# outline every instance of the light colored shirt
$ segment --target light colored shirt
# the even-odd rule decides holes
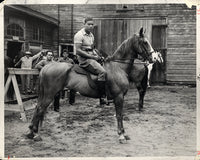
[[[20,59],[21,61],[21,68],[24,69],[32,69],[32,63],[36,58],[40,56],[41,52],[38,53],[32,57],[29,57],[29,58],[26,56],[25,56]]]
[[[85,49],[92,49],[93,47],[94,41],[94,37],[92,33],[91,32],[88,34],[86,33],[84,28],[82,29],[75,34],[74,39],[74,44],[78,43],[81,44],[82,44],[82,48]],[[76,47],[74,51],[76,52]]]
[[[24,69],[31,69],[32,67],[32,63],[33,59],[34,58],[30,57],[29,58],[25,56],[21,58],[21,68]]]
[[[84,28],[82,29],[75,34],[74,39],[74,44],[81,44],[81,48],[82,50],[87,49],[93,49],[94,40],[94,36],[91,32],[88,34],[86,33]],[[79,56],[78,54],[77,57],[77,58],[79,62],[79,65],[86,66],[88,65],[88,62],[86,62],[88,59],[84,57]],[[74,45],[74,53],[76,56],[76,45]],[[93,54],[93,51],[89,51],[88,54]]]

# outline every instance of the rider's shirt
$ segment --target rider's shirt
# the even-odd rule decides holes
[[[83,51],[85,49],[90,49],[94,48],[92,47],[94,43],[94,37],[92,33],[91,32],[88,34],[86,33],[84,28],[82,29],[75,34],[74,39],[74,43],[78,43],[82,44],[82,47]]]
[[[88,51],[86,50],[92,50],[93,48],[94,41],[94,37],[92,33],[91,32],[88,34],[86,33],[84,28],[82,29],[75,34],[74,39],[74,44],[78,44],[77,43],[81,44],[81,49],[83,50],[85,50],[89,53],[87,54],[93,54],[93,51]],[[82,57],[78,55],[77,58],[78,56],[78,60],[81,66],[81,64],[87,65],[87,58]],[[76,48],[74,48],[74,51],[76,55]]]

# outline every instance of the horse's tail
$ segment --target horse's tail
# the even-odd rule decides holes
[[[38,90],[38,102],[41,102],[44,96],[44,87],[42,83],[42,78],[41,80],[42,75],[41,77],[42,72],[40,72],[39,77]]]

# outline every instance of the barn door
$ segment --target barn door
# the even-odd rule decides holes
[[[127,22],[123,20],[118,20],[102,19],[100,20],[95,20],[94,34],[95,38],[95,45],[97,49],[102,50],[108,54],[108,55],[112,55],[117,48],[127,37]]]
[[[107,53],[108,55],[112,55],[119,45],[126,39],[134,34],[138,34],[141,27],[145,28],[146,29],[146,33],[145,33],[148,39],[154,48],[162,53],[164,59],[165,61],[166,51],[166,18],[162,18],[150,17],[148,18],[135,18],[125,19],[127,18],[121,19],[94,19],[95,25],[94,33],[95,39],[95,44],[96,48],[100,50],[100,49]],[[153,70],[151,82],[165,82],[165,64],[163,65],[155,64],[154,70]]]
[[[141,27],[143,27],[146,31],[146,35],[150,42],[151,44],[152,42],[152,26],[156,24],[165,24],[166,20],[165,19],[157,18],[144,18],[116,19],[112,19],[106,18],[104,19],[94,19],[95,25],[94,31],[95,41],[96,47],[103,50],[110,55],[112,55],[119,45],[126,39],[134,34],[138,34]]]
[[[153,68],[151,78],[151,82],[154,83],[164,83],[166,80],[166,73],[165,75],[166,69],[166,56],[167,52],[166,41],[166,25],[154,25],[156,26],[152,26],[152,45],[154,49],[155,50],[161,52],[164,62],[163,64],[156,63]]]

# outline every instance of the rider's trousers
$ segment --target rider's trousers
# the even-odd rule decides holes
[[[98,81],[105,81],[106,79],[106,72],[104,68],[95,60],[91,59],[87,59],[86,62],[87,60],[88,65],[85,65],[84,67],[80,65],[80,66],[84,68],[90,72],[94,74],[98,75]]]

